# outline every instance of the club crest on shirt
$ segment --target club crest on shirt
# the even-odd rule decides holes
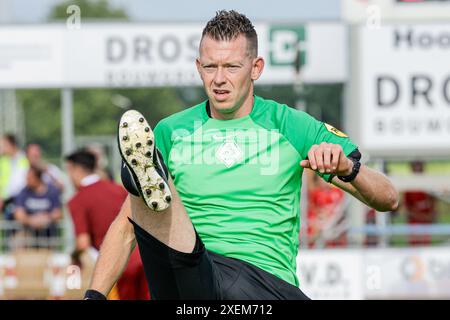
[[[241,149],[235,141],[226,139],[223,143],[218,149],[216,153],[216,158],[220,161],[228,168],[230,167],[241,160],[242,160],[243,154],[242,150]]]
[[[328,131],[340,137],[348,138],[347,137],[349,136],[347,135],[334,127],[326,123],[324,123],[325,126]]]

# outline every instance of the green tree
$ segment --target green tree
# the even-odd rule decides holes
[[[17,96],[23,107],[25,116],[26,138],[26,143],[38,143],[42,148],[45,157],[55,159],[59,158],[61,147],[61,140],[60,136],[61,128],[61,119],[60,94],[59,90],[53,89],[51,90],[17,90]]]
[[[52,8],[48,18],[49,21],[55,21],[68,18],[67,9],[70,5],[76,5],[80,8],[81,14],[82,19],[86,18],[91,19],[99,19],[104,18],[115,19],[128,20],[128,17],[124,9],[120,8],[114,8],[109,5],[108,1],[104,0],[67,0],[56,5]]]
[[[112,103],[114,95],[118,94],[129,99],[131,103],[130,107],[143,113],[153,127],[161,118],[183,109],[183,102],[179,97],[175,89],[171,88],[141,88],[137,89],[92,89],[76,90],[74,96],[75,135],[112,135],[116,134],[118,121],[124,110],[120,108]]]

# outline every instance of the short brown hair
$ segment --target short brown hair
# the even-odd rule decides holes
[[[18,147],[18,142],[16,136],[10,133],[8,133],[3,135],[3,139],[5,140],[11,145],[15,147]]]
[[[96,167],[96,158],[94,154],[84,148],[82,148],[65,157],[65,160],[81,167],[85,170],[90,173],[94,172]]]
[[[243,14],[241,14],[233,10],[228,11],[224,10],[216,11],[216,16],[210,20],[208,22],[202,32],[202,38],[208,36],[215,40],[222,41],[228,41],[236,39],[240,35],[244,35],[248,42],[248,49],[250,56],[256,57],[258,53],[258,45],[257,34],[250,20]]]

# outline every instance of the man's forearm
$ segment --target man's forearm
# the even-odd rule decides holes
[[[356,177],[352,182],[346,183],[341,181],[336,177],[333,178],[332,183],[349,193],[367,205],[380,212],[393,211],[397,209],[399,202],[399,197],[397,191],[387,177],[382,174],[363,165],[361,165],[360,171]]]
[[[90,288],[98,291],[106,296],[107,296],[110,291],[119,278],[126,266],[130,255],[136,244],[132,225],[127,219],[126,214],[121,213],[111,225],[106,235],[100,250],[99,256],[96,264],[90,286]],[[127,206],[127,200],[122,210]]]
[[[355,179],[350,183],[359,195],[362,199],[361,200],[378,211],[384,212],[387,211],[393,211],[397,209],[399,201],[398,193],[390,181],[381,173],[362,165],[359,173]]]

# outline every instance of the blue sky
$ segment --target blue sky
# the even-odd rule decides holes
[[[179,0],[108,0],[115,6],[123,7],[134,21],[150,22],[155,21],[206,21],[219,9],[235,9],[244,13],[253,20],[291,21],[312,20],[338,20],[340,16],[340,0],[215,0],[191,0],[187,1]],[[7,10],[7,22],[14,23],[38,23],[44,21],[51,7],[61,0],[0,0],[0,10],[4,10],[0,15],[0,19],[5,16],[5,10]]]

